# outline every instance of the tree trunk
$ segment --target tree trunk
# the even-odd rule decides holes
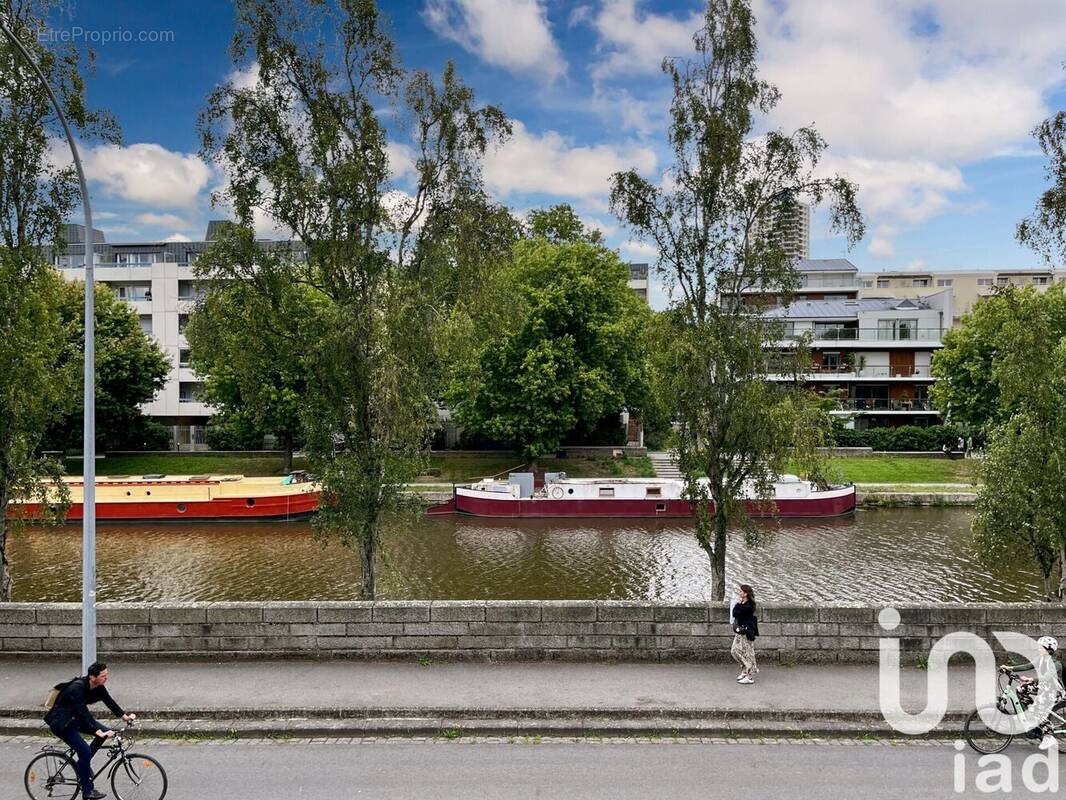
[[[293,459],[293,442],[291,434],[285,434],[283,437],[282,442],[285,453],[283,471],[286,475],[292,471]]]
[[[1054,594],[1052,590],[1051,570],[1042,571],[1043,575],[1044,593],[1046,602],[1054,599]]]
[[[376,596],[376,564],[377,542],[377,526],[373,521],[364,525],[360,542],[360,554],[362,570],[362,583],[360,599],[365,600],[374,600]]]
[[[725,514],[721,509],[721,504],[716,503],[715,518],[715,536],[714,553],[712,561],[713,582],[712,591],[712,599],[719,601],[724,600],[726,595],[725,579],[726,551],[726,535],[728,520]]]
[[[0,493],[0,602],[10,602],[12,594],[13,582],[10,574],[7,553],[7,542],[8,528],[6,518],[6,513],[8,502],[7,491],[3,489]]]
[[[1066,541],[1060,542],[1059,564],[1060,576],[1057,594],[1057,598],[1061,601],[1066,595]]]

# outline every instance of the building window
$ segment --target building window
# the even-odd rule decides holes
[[[989,286],[993,285],[993,280],[990,278],[980,278],[976,281],[978,286]]]
[[[890,280],[886,279],[877,279],[877,288],[890,288]]]
[[[846,329],[843,323],[818,323],[816,322],[814,326],[814,339],[830,339],[835,340],[855,338],[854,333],[854,329]]]
[[[929,279],[925,278],[913,278],[912,281],[912,287],[929,287]]]
[[[863,288],[872,288],[874,284],[875,283],[871,280],[863,280],[862,283]]]
[[[187,348],[181,348],[179,351],[179,367],[189,367],[191,355],[191,350]]]
[[[953,284],[953,279],[937,279],[937,287],[951,287]]]
[[[841,365],[841,354],[838,352],[824,352],[822,358],[822,366],[824,371],[833,372],[839,372]]]
[[[188,323],[189,318],[189,314],[178,314],[178,329],[179,333],[184,333]]]
[[[997,277],[997,285],[1002,286],[1007,286],[1010,282],[1010,278],[1005,276]]]
[[[1050,282],[1047,276],[1037,276],[1032,279],[1033,284],[1038,285],[1046,285]]]
[[[917,319],[883,319],[878,321],[878,339],[890,341],[895,340],[912,340],[917,338]]]
[[[202,384],[195,382],[181,382],[179,385],[179,402],[198,402],[198,395],[202,388]]]
[[[129,266],[137,266],[150,265],[156,263],[157,259],[157,254],[153,253],[117,253],[115,259],[117,264]]]
[[[140,326],[143,332],[147,334],[152,334],[153,328],[151,315],[140,315],[139,320]]]

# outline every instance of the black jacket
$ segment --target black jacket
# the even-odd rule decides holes
[[[93,718],[87,705],[102,701],[116,717],[123,717],[125,712],[110,695],[104,686],[89,688],[89,678],[84,676],[74,680],[61,692],[51,710],[45,715],[44,720],[53,730],[62,731],[75,724],[85,732],[110,729]]]
[[[736,603],[732,608],[732,616],[734,620],[734,625],[738,627],[743,628],[747,638],[752,642],[759,635],[757,621],[755,614],[755,602],[749,601],[742,603]]]

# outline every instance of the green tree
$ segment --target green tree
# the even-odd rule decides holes
[[[78,190],[74,169],[57,165],[48,152],[51,137],[63,137],[54,110],[35,73],[5,38],[0,41],[0,292],[0,601],[10,600],[12,584],[7,557],[7,539],[11,524],[3,513],[12,498],[46,498],[46,479],[60,476],[60,464],[38,456],[43,435],[77,391],[69,366],[69,349],[58,310],[62,279],[39,256],[41,246],[61,246],[61,227],[75,206]],[[44,47],[38,37],[54,4],[49,2],[2,0],[0,8],[10,29],[26,46],[59,97],[73,128],[84,138],[119,142],[118,128],[108,115],[86,108],[80,58],[75,46],[56,51]],[[66,513],[62,503],[49,518],[60,521]]]
[[[559,204],[547,209],[534,209],[527,214],[527,228],[529,236],[533,238],[542,238],[554,243],[585,241],[595,245],[603,245],[603,236],[599,230],[588,230],[569,204]]]
[[[743,288],[760,285],[777,287],[787,302],[798,281],[791,258],[768,235],[768,222],[799,198],[829,204],[833,226],[855,243],[864,229],[855,198],[857,187],[844,177],[821,178],[815,168],[827,145],[812,126],[788,134],[774,129],[756,137],[757,115],[770,111],[780,98],[777,89],[757,77],[754,21],[748,0],[708,0],[701,29],[694,35],[695,57],[685,60],[666,59],[662,65],[673,86],[668,137],[674,160],[661,181],[652,182],[631,170],[612,176],[611,209],[642,239],[655,245],[659,253],[657,270],[678,296],[665,327],[669,335],[656,350],[660,360],[659,394],[670,401],[687,497],[692,500],[697,541],[711,560],[714,598],[725,597],[726,530],[733,521],[744,526],[753,541],[759,529],[749,525],[743,500],[750,489],[763,500],[772,496],[774,479],[793,445],[811,446],[811,438],[796,435],[809,418],[808,397],[798,383],[770,382],[768,373],[799,373],[802,347],[782,354],[770,352],[783,333],[781,323],[738,301]]]
[[[1034,214],[1020,223],[1017,230],[1017,237],[1021,243],[1029,246],[1046,258],[1049,263],[1054,263],[1057,254],[1060,263],[1066,260],[1066,110],[1061,110],[1042,123],[1033,132],[1041,149],[1047,158],[1046,176],[1051,185],[1039,198]]]
[[[517,243],[511,264],[497,276],[511,294],[504,317],[496,310],[481,318],[471,344],[470,358],[451,387],[447,400],[463,427],[511,444],[530,460],[555,452],[569,433],[591,431],[605,417],[627,409],[639,411],[646,402],[648,381],[644,336],[651,312],[627,287],[628,269],[611,250],[582,240],[559,244],[540,238]]]
[[[185,331],[191,349],[191,367],[204,378],[204,400],[220,411],[211,427],[221,426],[242,444],[256,440],[260,443],[267,432],[277,437],[286,453],[283,470],[291,472],[294,447],[304,441],[301,413],[307,391],[308,369],[301,326],[319,313],[314,304],[315,291],[288,278],[299,249],[267,246],[257,241],[252,228],[225,225],[209,249],[197,260],[196,273],[207,278],[214,274],[228,275],[237,264],[251,282],[226,279],[207,280],[207,292],[199,299]]]
[[[1034,287],[1019,288],[1012,286],[997,288],[996,294],[980,299],[959,326],[945,333],[943,348],[934,355],[931,370],[937,381],[931,388],[931,394],[938,407],[945,411],[951,423],[969,427],[986,435],[1009,419],[1018,406],[1003,398],[1000,385],[1008,363],[1013,364],[1016,352],[1005,349],[1024,345],[1014,342],[1005,329],[1027,314],[1043,321],[1040,326],[1055,341],[1066,335],[1066,292],[1060,282],[1039,293]],[[1017,355],[1025,354],[1026,350],[1018,350]]]
[[[982,480],[973,530],[978,551],[993,562],[1027,553],[1042,570],[1046,595],[1062,597],[1066,584],[1066,306],[1061,285],[1041,294],[1032,287],[1009,287],[980,302],[977,308],[986,324],[993,319],[995,327],[990,329],[990,346],[994,354],[989,369],[988,393],[996,400],[986,425],[991,435],[985,458],[978,463]],[[1060,572],[1059,586],[1052,592],[1052,574],[1057,562]]]
[[[165,448],[170,440],[167,430],[141,412],[140,405],[151,401],[165,385],[171,365],[158,343],[141,329],[137,315],[129,305],[118,299],[104,283],[95,287],[96,395],[96,418],[97,446],[103,450],[152,449]],[[73,369],[84,362],[84,282],[65,282],[61,291],[58,306],[70,350],[68,357],[73,358]],[[81,449],[83,438],[83,396],[74,391],[69,409],[46,433],[44,447],[54,450]]]
[[[424,371],[439,300],[422,292],[419,278],[436,249],[433,242],[461,216],[467,199],[481,194],[480,159],[491,142],[510,131],[506,118],[496,107],[481,107],[448,63],[438,83],[424,72],[404,73],[372,0],[238,0],[233,52],[238,69],[258,68],[252,85],[226,84],[213,93],[202,119],[202,151],[227,177],[220,199],[234,209],[238,222],[248,228],[260,211],[292,232],[306,251],[305,262],[254,264],[219,264],[214,277],[242,281],[258,292],[264,283],[291,281],[308,287],[321,311],[298,327],[299,345],[307,356],[308,379],[303,418],[309,467],[322,481],[323,501],[313,524],[320,535],[334,535],[360,552],[363,598],[373,598],[376,588],[376,565],[383,515],[411,502],[403,487],[422,468],[425,447],[438,420],[431,399],[435,378]],[[407,138],[416,157],[408,193],[398,192],[391,183],[387,147],[389,135]],[[384,120],[396,125],[387,133]]]

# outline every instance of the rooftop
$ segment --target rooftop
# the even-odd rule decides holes
[[[858,271],[856,266],[846,259],[799,259],[796,263],[795,267],[798,272],[850,272],[854,273]]]
[[[870,298],[866,299],[830,301],[797,301],[786,307],[780,307],[769,310],[763,315],[769,318],[798,319],[854,319],[859,312],[899,310],[931,309],[930,305],[921,298],[913,299],[885,298]]]

